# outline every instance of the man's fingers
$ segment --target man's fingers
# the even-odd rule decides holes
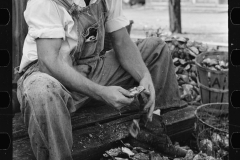
[[[151,121],[152,121],[152,117],[155,106],[154,102],[153,105],[150,107],[148,115],[148,119]]]
[[[150,92],[148,89],[146,89],[142,92],[144,93],[149,96],[150,96],[151,93]]]
[[[144,110],[146,110],[150,108],[154,102],[155,100],[153,93],[149,92],[152,91],[150,89],[152,88],[149,87],[146,91],[149,96],[150,96],[148,100],[148,103],[145,105]],[[150,91],[148,91],[149,89]]]
[[[132,103],[134,99],[135,98],[131,96],[129,91],[124,89],[124,88],[119,87],[119,92],[123,94],[123,97],[121,99],[121,103],[126,104],[128,105]]]
[[[154,92],[150,92],[150,96],[147,104],[145,105],[144,110],[147,110],[148,112],[147,118],[151,121],[152,121],[152,116],[155,106],[155,93]],[[152,91],[153,91],[152,88],[149,87],[149,90]]]
[[[121,103],[124,104],[128,105],[132,103],[134,100],[134,98],[130,98],[124,97],[125,98],[121,99]]]
[[[119,92],[121,92],[124,96],[129,97],[133,97],[131,96],[129,91],[124,89],[125,88],[119,87]]]
[[[153,102],[150,98],[148,102],[145,106],[144,108],[145,112],[147,110],[152,106]]]

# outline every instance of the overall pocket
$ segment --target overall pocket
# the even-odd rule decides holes
[[[98,32],[98,23],[97,23],[93,25],[92,25],[85,30],[82,35],[83,39],[84,39],[83,41],[82,50],[81,48],[82,56],[83,58],[87,57],[91,57],[92,54],[94,54],[94,50],[95,51],[98,40],[99,33]]]

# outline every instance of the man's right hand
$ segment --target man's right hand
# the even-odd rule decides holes
[[[117,86],[104,86],[101,93],[103,93],[100,95],[103,100],[104,101],[108,104],[115,108],[119,110],[124,107],[129,105],[133,102],[134,98],[134,97],[131,96],[129,91],[124,89],[124,88]]]

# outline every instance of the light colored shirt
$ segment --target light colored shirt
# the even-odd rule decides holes
[[[25,39],[23,47],[23,54],[20,65],[19,71],[21,72],[23,68],[33,61],[38,58],[37,53],[36,41],[34,40],[37,38],[62,38],[63,42],[60,50],[60,54],[69,54],[73,48],[77,45],[77,41],[78,39],[76,26],[72,18],[65,8],[59,5],[52,0],[29,0],[26,9],[24,13],[25,20],[28,25],[28,33]],[[107,21],[105,26],[106,32],[112,32],[121,29],[129,24],[129,20],[123,15],[122,6],[122,0],[106,0],[107,8],[109,13]],[[86,5],[84,0],[73,0],[75,4],[79,5],[81,7],[85,7]],[[96,2],[96,0],[91,0],[90,3],[91,4]]]

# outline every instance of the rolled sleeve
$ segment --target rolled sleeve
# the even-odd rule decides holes
[[[106,0],[106,2],[108,10],[108,20],[107,18],[105,29],[106,27],[106,32],[112,32],[120,29],[128,25],[129,25],[129,20],[123,15],[122,4],[122,0]]]
[[[26,9],[24,13],[25,20],[29,27],[28,34],[30,36],[35,39],[38,38],[63,38],[65,41],[65,35],[64,24],[65,24],[64,20],[64,16],[60,15],[63,13],[59,10],[59,6],[54,2],[50,0],[30,0],[28,4]]]
[[[129,25],[129,20],[124,16],[118,16],[120,17],[115,17],[115,18],[110,20],[106,22],[106,31],[108,32],[112,32],[120,29],[128,25]]]
[[[35,39],[38,38],[63,38],[65,41],[65,32],[63,28],[59,27],[60,28],[54,27],[56,28],[41,28],[43,29],[30,28],[28,33],[31,37]]]

